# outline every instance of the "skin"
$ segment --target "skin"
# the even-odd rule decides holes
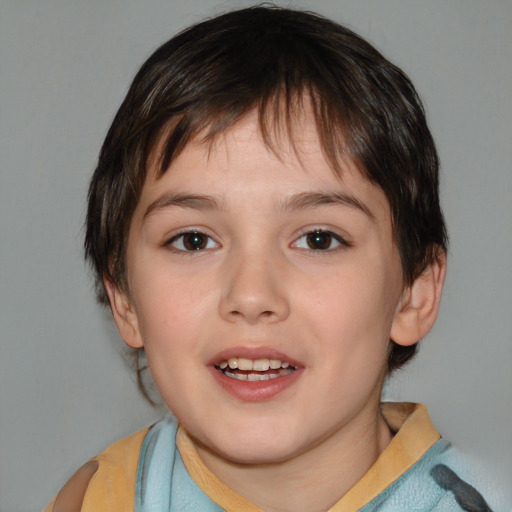
[[[145,348],[153,377],[165,402],[192,436],[202,460],[224,483],[267,511],[327,511],[369,468],[393,437],[378,409],[391,337],[403,345],[414,343],[428,332],[437,314],[445,269],[443,256],[409,287],[404,288],[399,254],[393,236],[389,205],[383,192],[364,178],[352,161],[345,161],[341,180],[331,169],[322,152],[311,116],[307,111],[297,119],[294,134],[295,152],[283,135],[277,156],[262,143],[255,114],[250,114],[219,138],[210,150],[197,139],[191,141],[163,176],[157,179],[154,165],[150,171],[131,225],[127,251],[128,294],[106,282],[116,323],[127,345]],[[235,347],[235,352],[277,350],[295,363],[300,372],[290,385],[267,400],[246,400],[229,393],[217,382],[212,361],[217,361],[220,353]],[[186,250],[190,232],[201,231],[202,250]],[[322,249],[311,248],[309,232],[322,231]],[[303,199],[308,194],[321,194],[332,199],[329,205]]]

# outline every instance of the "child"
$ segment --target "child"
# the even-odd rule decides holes
[[[490,510],[481,495],[466,481],[465,468],[432,425],[422,405],[379,403],[384,378],[414,356],[417,342],[427,334],[436,319],[445,275],[447,238],[438,196],[438,158],[422,107],[410,80],[356,34],[320,16],[286,9],[257,7],[229,13],[189,28],[156,51],[139,71],[108,133],[90,187],[85,248],[97,276],[99,300],[109,305],[124,342],[147,358],[153,380],[173,416],[115,444],[80,468],[46,510],[243,511],[321,511]]]

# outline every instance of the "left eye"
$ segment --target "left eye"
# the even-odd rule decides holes
[[[348,245],[341,237],[329,231],[315,230],[316,231],[309,232],[303,235],[292,244],[292,247],[303,249],[322,251],[327,251],[335,249],[343,245]]]
[[[220,246],[210,237],[203,233],[194,231],[192,232],[182,233],[172,238],[167,244],[179,251],[198,251],[208,249],[214,249]]]

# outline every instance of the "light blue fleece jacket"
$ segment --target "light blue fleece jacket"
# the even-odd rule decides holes
[[[410,512],[421,511],[450,512],[490,512],[490,509],[480,494],[471,486],[459,477],[460,469],[464,469],[464,463],[449,443],[442,438],[431,447],[421,459],[375,498],[362,508],[360,512]],[[212,501],[199,487],[189,475],[176,445],[177,421],[170,416],[152,426],[142,445],[138,466],[136,484],[136,512],[221,512],[225,510]]]

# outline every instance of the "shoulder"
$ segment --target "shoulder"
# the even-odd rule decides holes
[[[450,443],[442,438],[413,466],[379,496],[365,511],[378,510],[384,512],[402,510],[417,510],[437,512],[491,512],[491,509],[482,495],[475,480],[475,469],[470,462],[458,453]]]
[[[430,477],[438,487],[445,491],[445,499],[450,499],[455,501],[461,510],[468,511],[492,512],[481,492],[483,491],[483,476],[473,462],[456,450],[448,441],[442,440],[439,443],[439,450],[430,461],[428,473]]]
[[[58,494],[52,501],[45,510],[45,512],[57,512],[61,511],[72,512],[78,512],[81,510],[84,498],[88,487],[91,480],[98,469],[99,464],[96,460],[91,460],[84,464],[81,468],[77,470],[64,486]]]
[[[99,504],[108,502],[114,505],[108,510],[117,511],[129,510],[133,508],[136,476],[139,455],[142,444],[149,430],[146,428],[111,445],[104,451],[86,463],[72,476],[44,511],[47,512],[85,512],[97,510]],[[115,496],[115,500],[111,499]]]

